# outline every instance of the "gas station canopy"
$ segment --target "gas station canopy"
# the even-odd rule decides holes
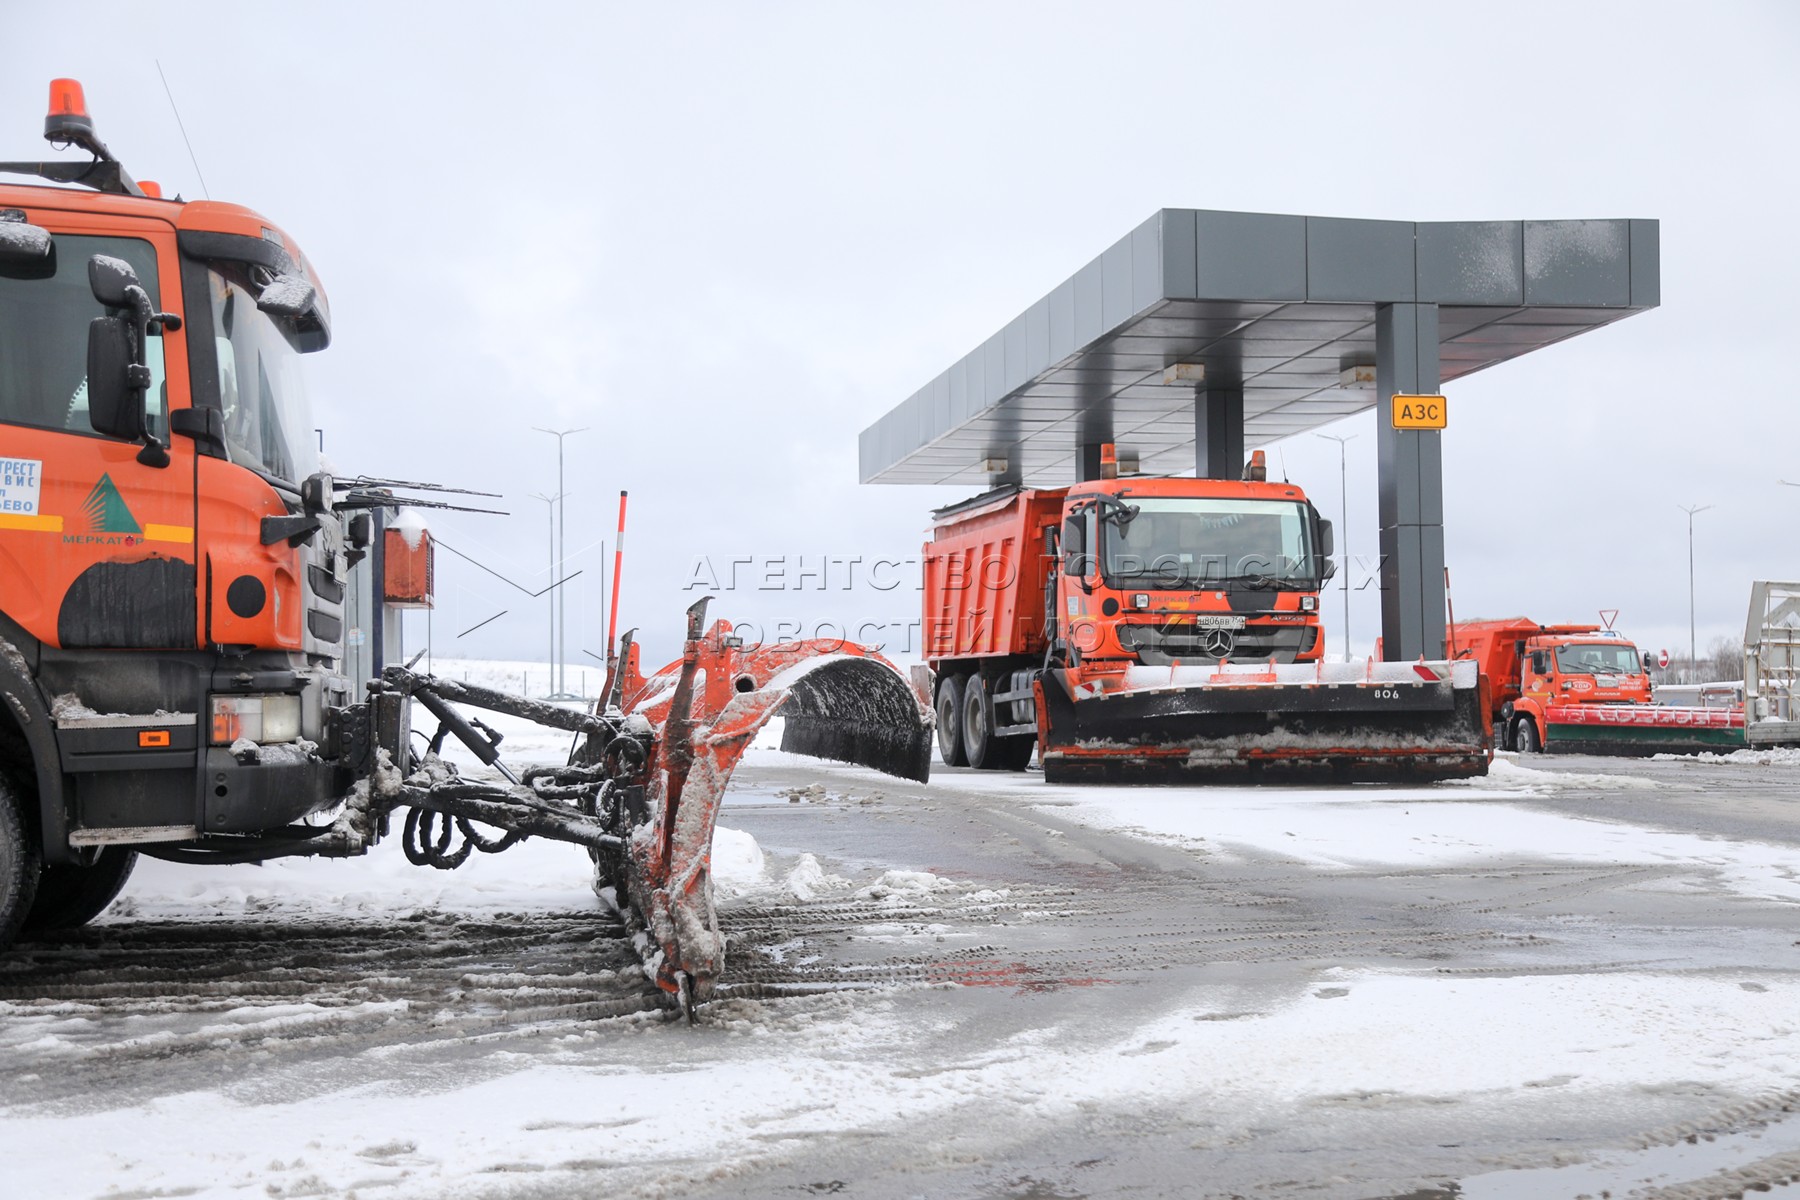
[[[860,478],[871,483],[1063,485],[1079,476],[1082,447],[1111,441],[1146,474],[1206,472],[1205,393],[1241,394],[1241,422],[1228,442],[1233,453],[1306,431],[1376,405],[1378,310],[1399,304],[1436,317],[1416,326],[1420,338],[1437,343],[1437,381],[1424,361],[1415,388],[1425,390],[1659,304],[1659,222],[1645,219],[1415,223],[1164,208],[860,434]]]

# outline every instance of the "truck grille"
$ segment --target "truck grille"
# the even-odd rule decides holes
[[[1204,630],[1185,624],[1132,624],[1119,627],[1119,640],[1124,647],[1135,652],[1144,665],[1167,665],[1176,659],[1189,660],[1217,659],[1222,654],[1228,661],[1294,663],[1304,651],[1311,648],[1315,633],[1311,626],[1250,626],[1237,630]]]

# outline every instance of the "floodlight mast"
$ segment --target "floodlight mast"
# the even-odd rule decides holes
[[[565,566],[566,494],[564,487],[564,465],[563,442],[565,437],[586,431],[590,426],[562,430],[534,427],[534,431],[546,433],[557,438],[558,482],[553,530],[555,551],[552,581],[560,580]],[[569,698],[566,685],[566,598],[559,589],[553,597],[552,612],[553,629],[551,670],[553,698]]]

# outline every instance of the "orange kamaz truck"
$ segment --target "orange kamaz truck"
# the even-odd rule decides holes
[[[1268,481],[1259,450],[1239,480],[1116,476],[1059,488],[1004,487],[934,513],[933,539],[924,547],[923,655],[934,672],[939,752],[945,764],[1023,770],[1036,750],[1048,781],[1151,782],[1183,777],[1251,781],[1297,776],[1338,780],[1451,778],[1483,773],[1491,757],[1491,727],[1474,663],[1326,663],[1318,591],[1332,574],[1333,532],[1298,486]]]
[[[1524,753],[1550,752],[1637,756],[1671,753],[1729,752],[1746,746],[1744,707],[1693,707],[1656,704],[1649,675],[1650,659],[1619,633],[1594,625],[1544,625],[1519,617],[1461,623],[1454,630],[1459,656],[1477,662],[1491,681],[1493,717],[1503,748]]]

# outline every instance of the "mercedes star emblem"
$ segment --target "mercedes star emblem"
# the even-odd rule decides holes
[[[1220,658],[1227,657],[1231,652],[1234,642],[1232,633],[1224,629],[1213,629],[1202,632],[1200,639],[1201,648],[1209,655]]]

